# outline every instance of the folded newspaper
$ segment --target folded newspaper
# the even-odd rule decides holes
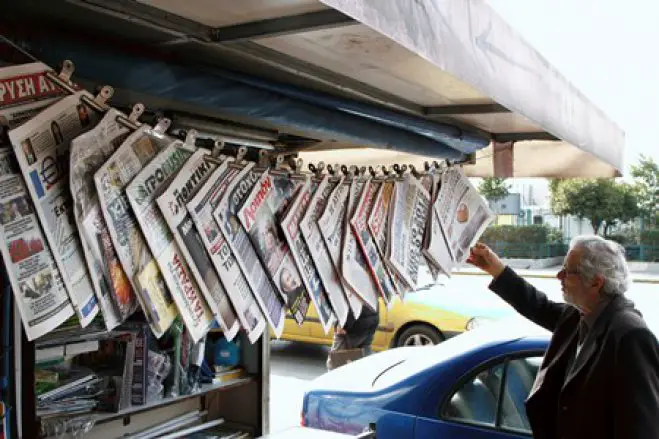
[[[130,135],[111,157],[99,168],[94,177],[95,186],[97,190],[102,213],[121,264],[131,283],[155,337],[160,338],[171,325],[178,314],[176,307],[153,256],[147,244],[125,193],[125,188],[135,176],[159,151],[173,141],[163,134],[168,122],[164,121],[154,128],[143,125]]]
[[[350,183],[342,180],[331,193],[328,199],[326,208],[318,220],[318,226],[334,267],[335,272],[339,274],[349,305],[354,317],[358,318],[361,314],[363,306],[363,302],[355,293],[345,281],[341,275],[341,255],[343,244],[343,239],[346,223],[348,198],[350,190]]]
[[[213,215],[229,185],[239,174],[242,168],[233,164],[233,159],[228,159],[221,164],[211,175],[208,180],[191,199],[187,205],[187,209],[198,230],[204,245],[233,305],[239,320],[251,343],[255,343],[263,333],[266,324],[249,284],[220,228]]]
[[[240,223],[237,213],[254,186],[264,172],[254,170],[254,162],[248,162],[238,176],[231,182],[219,204],[213,213],[216,221],[239,265],[246,277],[251,289],[254,293],[257,300],[276,337],[280,338],[284,325],[285,313],[282,301],[275,290],[250,240],[249,236]]]
[[[302,324],[307,313],[309,302],[308,294],[292,255],[288,244],[279,231],[279,214],[286,207],[282,208],[283,200],[288,200],[294,195],[294,188],[290,178],[282,179],[276,178],[266,171],[260,177],[238,212],[238,217],[251,239],[253,246],[263,263],[275,287],[285,302],[298,325]]]
[[[286,214],[282,217],[281,226],[292,255],[301,274],[301,278],[317,311],[320,322],[326,334],[335,322],[336,318],[332,311],[325,289],[306,243],[303,239],[300,229],[300,222],[310,203],[312,194],[312,181],[308,178],[299,190]]]
[[[71,142],[70,165],[70,187],[73,198],[74,216],[93,285],[108,330],[111,330],[126,320],[139,306],[129,280],[119,260],[103,216],[94,183],[94,174],[130,134],[130,130],[119,123],[116,119],[123,114],[111,108],[95,128],[77,137]]]
[[[308,248],[311,259],[317,270],[334,312],[337,318],[339,326],[343,327],[347,319],[349,308],[348,301],[339,275],[335,268],[328,249],[323,240],[318,221],[325,209],[330,195],[341,179],[332,181],[329,176],[324,176],[318,184],[316,191],[312,197],[300,224],[300,231]]]
[[[126,188],[126,194],[151,251],[157,262],[167,286],[176,304],[183,321],[192,339],[196,343],[207,333],[213,322],[213,315],[192,273],[155,200],[168,185],[194,151],[194,147],[176,140],[161,151],[137,174]]]
[[[226,291],[217,274],[200,235],[191,217],[186,208],[186,204],[207,180],[217,165],[209,161],[210,151],[199,149],[187,160],[169,186],[164,189],[156,201],[184,258],[187,262],[199,288],[213,313],[227,340],[233,340],[240,328],[240,324],[233,309]]]
[[[83,90],[56,102],[22,125],[10,131],[9,135],[36,211],[69,295],[82,327],[86,327],[99,312],[98,303],[85,262],[84,255],[73,217],[73,209],[68,174],[70,143],[76,137],[92,128],[98,120],[98,114],[83,102],[82,97],[93,99],[92,95]]]

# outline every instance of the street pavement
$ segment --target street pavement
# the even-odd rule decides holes
[[[271,345],[271,380],[270,431],[275,433],[291,426],[299,425],[304,393],[311,380],[323,374],[326,370],[325,363],[328,351],[328,347],[280,341],[273,341]],[[643,313],[647,320],[659,321],[659,286],[653,282],[635,282],[627,295]],[[479,295],[493,294],[486,289],[490,279],[485,276],[456,274],[450,279],[441,279],[442,288],[466,296],[464,301],[470,301]],[[559,282],[551,277],[557,270],[536,270],[526,273],[530,282],[554,300],[563,301]]]

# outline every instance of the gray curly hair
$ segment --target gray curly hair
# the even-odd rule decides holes
[[[580,236],[573,239],[570,244],[570,249],[578,248],[583,250],[580,263],[580,271],[582,279],[589,283],[597,274],[604,278],[604,285],[602,289],[603,293],[610,296],[621,295],[628,290],[630,282],[630,274],[623,247],[619,244],[613,241],[605,239],[594,235],[589,236]]]

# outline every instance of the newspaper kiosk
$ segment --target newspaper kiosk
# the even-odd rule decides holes
[[[199,135],[233,145],[272,150],[307,161],[361,165],[419,164],[428,159],[464,163],[467,175],[513,177],[613,177],[621,175],[624,133],[482,1],[425,2],[366,0],[247,0],[242,2],[191,0],[25,0],[21,2],[2,1],[0,65],[16,65],[38,61],[54,68],[69,59],[75,64],[74,82],[90,91],[107,84],[115,89],[111,104],[128,112],[137,101],[146,107],[144,117],[165,116],[171,120],[170,134],[196,130]],[[136,435],[197,410],[192,426],[167,437],[177,437],[224,423],[239,432],[235,437],[258,437],[269,433],[269,339],[267,332],[253,344],[241,330],[240,336],[246,377],[201,387],[194,392],[94,415],[93,422],[79,428],[87,438],[161,437],[157,431],[143,436]],[[41,434],[35,400],[35,362],[38,357],[82,349],[108,337],[107,331],[85,331],[78,328],[51,333],[28,342],[6,275],[3,284],[2,420],[8,438],[38,438]],[[0,83],[0,105],[20,90],[18,83]],[[71,437],[70,431],[56,437]]]

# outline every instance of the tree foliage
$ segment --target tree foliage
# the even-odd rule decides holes
[[[506,182],[504,178],[494,177],[483,178],[478,188],[479,192],[490,202],[496,202],[504,198],[509,195],[509,191],[510,187]]]
[[[651,225],[656,225],[657,217],[659,213],[659,166],[652,158],[641,155],[639,163],[631,166],[631,175],[635,178],[634,189],[639,205],[639,212],[641,216],[650,221]]]
[[[639,212],[636,192],[633,186],[625,183],[619,183],[612,179],[568,179],[564,180],[556,180],[550,184],[552,211],[557,215],[570,215],[589,220],[595,233],[599,233],[601,226],[605,224],[603,233],[606,237],[609,227],[619,222],[624,223],[630,221],[638,216]]]

